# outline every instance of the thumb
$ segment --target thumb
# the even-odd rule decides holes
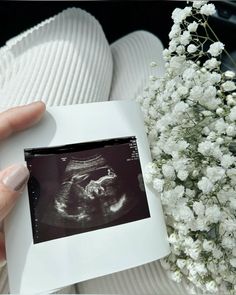
[[[0,172],[0,221],[2,221],[8,214],[13,207],[16,201],[18,196],[20,195],[24,188],[28,180],[29,176],[29,172],[27,168],[23,165],[21,164],[16,164],[18,165],[13,165],[7,168]]]

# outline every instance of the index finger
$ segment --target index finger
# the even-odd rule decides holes
[[[23,106],[15,107],[1,113],[0,114],[0,140],[9,136],[13,133],[27,128],[33,125],[39,121],[43,115],[45,111],[45,105],[43,102],[39,101],[40,102],[36,102]]]

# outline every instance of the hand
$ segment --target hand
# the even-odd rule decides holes
[[[23,190],[28,180],[29,172],[27,168],[22,164],[17,164],[9,167],[1,171],[0,172],[0,222],[4,219],[13,207],[18,197]],[[43,102],[36,102],[25,106],[16,107],[8,110],[4,112],[0,113],[0,140],[5,138],[9,136],[13,133],[27,128],[37,123],[41,118],[45,110],[45,106]],[[5,250],[4,236],[2,232],[0,232],[0,265],[3,265],[6,259]]]

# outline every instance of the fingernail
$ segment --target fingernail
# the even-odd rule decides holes
[[[22,191],[24,188],[27,182],[29,176],[29,172],[27,168],[24,165],[20,164],[21,165],[16,165],[10,168],[8,172],[4,176],[2,180],[3,184],[7,187],[14,191]]]

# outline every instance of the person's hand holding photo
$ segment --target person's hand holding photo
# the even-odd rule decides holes
[[[7,216],[13,207],[18,197],[23,190],[26,184],[29,177],[29,173],[28,170],[24,164],[15,164],[0,171],[0,223]],[[45,110],[45,106],[43,102],[37,102],[22,106],[16,107],[0,113],[0,140],[4,139],[9,136],[13,133],[23,130],[37,123],[41,118]],[[0,266],[5,264],[6,255],[5,252],[4,234],[0,230]]]

